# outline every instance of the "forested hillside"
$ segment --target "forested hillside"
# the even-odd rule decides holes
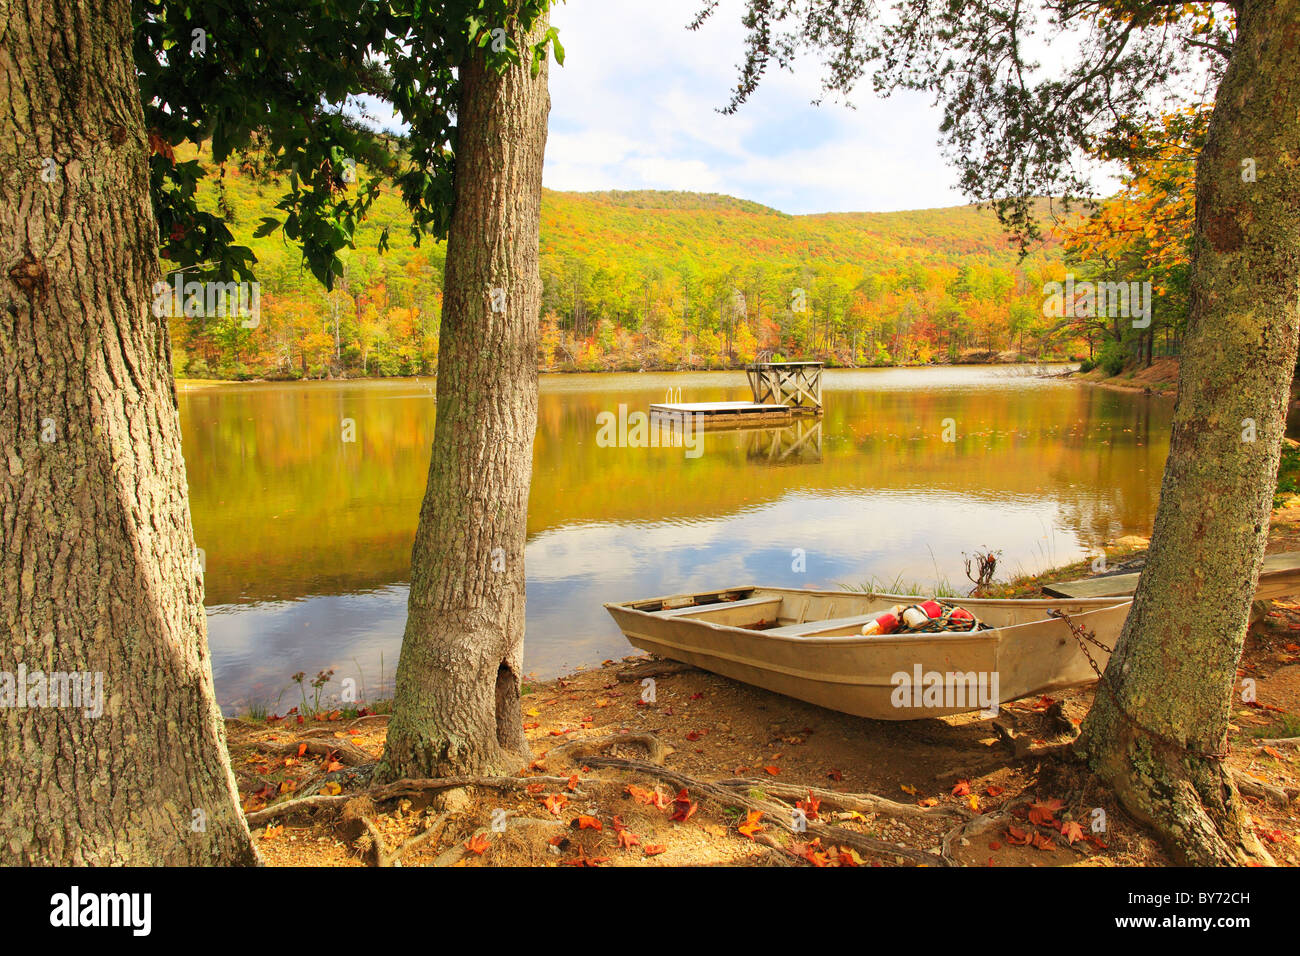
[[[1063,273],[1058,246],[1044,246],[1020,263],[991,211],[962,207],[902,212],[792,215],[729,196],[678,192],[545,192],[543,202],[541,269],[544,287],[540,368],[581,370],[728,367],[764,356],[820,358],[837,365],[876,365],[989,359],[991,353],[1012,352],[1029,357],[1068,357],[1084,347],[1069,334],[1053,333],[1042,312],[1042,283]],[[444,252],[438,243],[410,244],[404,207],[392,191],[382,196],[355,235],[344,275],[330,294],[318,285],[279,231],[253,237],[283,189],[249,164],[212,169],[200,189],[207,209],[220,212],[239,241],[254,250],[260,287],[257,318],[213,315],[211,311],[171,319],[177,373],[197,377],[301,377],[428,374],[436,369]],[[390,247],[381,256],[377,245],[386,228]]]

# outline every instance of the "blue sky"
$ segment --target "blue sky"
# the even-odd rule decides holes
[[[770,71],[757,95],[735,116],[715,112],[726,103],[744,47],[738,0],[727,0],[700,32],[685,29],[702,0],[567,0],[551,14],[566,50],[566,65],[551,69],[551,111],[543,185],[557,190],[664,189],[727,193],[793,213],[837,211],[884,211],[964,204],[955,171],[943,161],[938,144],[939,112],[925,95],[902,94],[879,100],[866,86],[854,96],[855,110],[834,102],[810,105],[819,92],[819,64],[809,59],[793,74]]]

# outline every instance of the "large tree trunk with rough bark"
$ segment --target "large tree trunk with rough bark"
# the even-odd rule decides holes
[[[131,55],[130,4],[125,0],[15,0],[7,9],[0,63],[0,341],[0,682],[0,860],[6,864],[235,864],[257,862],[226,755],[223,724],[215,703],[165,322],[151,314],[151,288],[158,275],[156,226],[150,202],[143,115]],[[102,713],[95,697],[97,674],[102,682]]]
[[[1083,728],[1079,748],[1132,814],[1153,827],[1182,864],[1229,864],[1266,859],[1224,761],[1231,701],[1240,690],[1235,677],[1266,540],[1300,322],[1300,87],[1295,68],[1300,42],[1300,1],[1247,2],[1241,11],[1232,59],[1217,96],[1206,146],[1198,161],[1191,308],[1170,448],[1150,550],[1134,604]],[[1257,168],[1253,183],[1242,173],[1247,159]]]
[[[524,551],[537,403],[537,347],[541,284],[538,259],[542,167],[549,107],[546,61],[533,76],[527,53],[501,76],[486,68],[480,52],[461,67],[453,218],[448,239],[437,387],[437,418],[428,483],[414,544],[408,616],[397,673],[394,709],[379,777],[421,777],[500,770],[517,771],[527,752],[519,704],[525,608]],[[518,45],[526,51],[548,28],[544,17]]]

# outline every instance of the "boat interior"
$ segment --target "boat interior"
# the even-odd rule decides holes
[[[749,587],[745,588],[628,602],[621,606],[665,618],[673,618],[760,631],[776,636],[797,637],[860,636],[862,625],[895,605],[917,603],[928,598],[848,592],[813,592],[790,589]],[[1048,609],[1057,606],[1067,609],[1078,603],[1065,600],[1048,602],[1002,601],[943,598],[966,607],[987,627],[997,628],[1026,624],[1046,618]]]

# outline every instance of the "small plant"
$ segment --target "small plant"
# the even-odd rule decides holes
[[[976,551],[971,556],[963,552],[966,574],[975,586],[971,593],[978,594],[991,585],[996,571],[998,560],[1002,554],[1001,549],[995,552],[990,550],[985,546],[984,552]]]
[[[291,679],[299,686],[302,702],[301,708],[299,712],[303,717],[313,717],[320,713],[320,701],[322,690],[329,682],[335,672],[331,669],[326,671],[321,671],[309,682],[313,690],[313,698],[311,706],[308,705],[306,689],[304,685],[305,677],[304,672],[297,672]]]

